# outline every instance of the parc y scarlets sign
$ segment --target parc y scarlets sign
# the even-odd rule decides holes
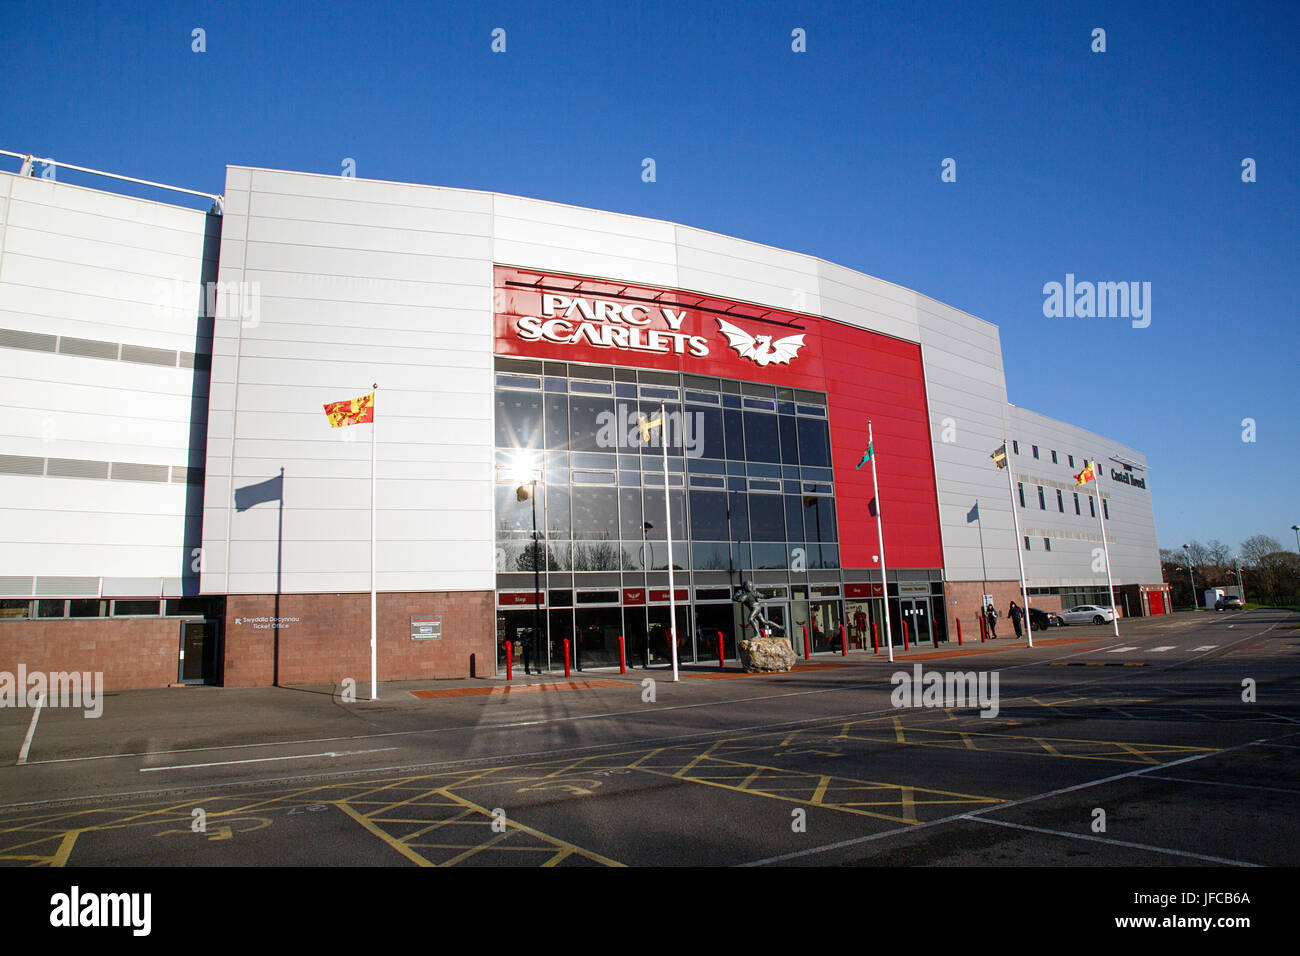
[[[746,379],[824,390],[817,319],[809,316],[686,292],[498,266],[495,273],[496,353],[594,364],[631,366]]]

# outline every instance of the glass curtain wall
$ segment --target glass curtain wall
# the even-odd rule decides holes
[[[623,634],[629,664],[663,662],[668,656],[668,607],[654,602],[623,605],[619,589],[664,590],[670,560],[678,590],[704,584],[729,589],[763,570],[767,584],[803,589],[804,601],[794,603],[791,615],[810,625],[810,638],[820,650],[840,647],[838,590],[833,600],[808,598],[809,572],[831,572],[838,582],[839,544],[825,396],[820,393],[670,373],[498,358],[495,396],[496,506],[496,568],[516,591],[531,590],[534,578],[547,595],[541,640],[553,669],[563,666],[563,639],[569,639],[572,665],[618,664],[617,636]],[[693,604],[681,601],[675,630],[680,661],[716,661],[719,629],[729,660],[735,656],[734,608]],[[509,614],[499,630],[517,640],[532,634],[531,616]],[[598,603],[584,599],[589,588],[606,592]],[[650,423],[650,442],[643,441],[639,423]],[[669,552],[665,496],[672,523]],[[667,440],[667,470],[660,441]]]

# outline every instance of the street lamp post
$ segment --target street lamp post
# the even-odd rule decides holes
[[[1193,572],[1192,571],[1192,564],[1188,545],[1184,543],[1183,547],[1188,564],[1189,577],[1189,581],[1191,585],[1191,595],[1193,599],[1193,610],[1199,609],[1196,597]]]
[[[538,673],[541,674],[540,657],[540,551],[537,526],[536,505],[536,489],[537,479],[534,477],[516,488],[517,500],[531,499],[532,523],[532,562],[534,566],[534,615],[532,663],[536,664]],[[527,659],[526,661],[526,673],[530,673]]]
[[[1296,532],[1297,544],[1297,552],[1300,553],[1300,525],[1292,525],[1291,527],[1294,532]]]
[[[540,584],[540,542],[537,524],[536,501],[536,489],[540,476],[540,467],[534,452],[520,449],[515,453],[512,467],[515,481],[519,482],[516,491],[517,500],[521,502],[526,499],[531,499],[533,552],[532,561],[534,568],[534,622],[532,643],[533,647],[533,661],[539,674],[542,673],[541,663]],[[528,673],[528,662],[526,658],[526,673]]]

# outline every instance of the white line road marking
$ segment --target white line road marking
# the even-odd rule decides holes
[[[1266,792],[1274,792],[1292,794],[1300,794],[1300,790],[1293,789],[1240,784],[1234,783],[1186,778],[1151,775],[1151,779],[1165,780],[1203,785],[1247,789]]]
[[[1262,739],[1208,753],[1196,754],[1170,762],[1138,769],[1002,803],[971,813],[959,813],[935,820],[890,830],[742,864],[741,867],[754,867],[777,863],[903,834],[910,833],[960,820],[965,817],[997,811],[1114,782],[1155,772],[1185,763],[1222,755],[1251,746],[1285,746],[1271,742],[1296,736],[1293,732],[1270,739]]]
[[[45,696],[43,693],[39,698],[33,713],[33,716],[19,753],[17,761],[17,765],[22,765],[26,764],[30,746],[32,742],[41,710],[45,701]]]
[[[818,722],[825,722],[893,713],[892,707],[879,710],[854,712],[850,714],[815,717],[733,728],[625,740],[602,744],[555,748],[551,750],[516,753],[500,753],[449,761],[410,762],[360,771],[323,771],[307,774],[293,774],[227,782],[209,782],[204,787],[225,789],[354,776],[359,773],[437,771],[467,764],[492,764],[512,759],[523,759],[541,755],[564,754],[632,746],[637,744],[699,738]],[[356,741],[394,737],[414,737],[472,729],[491,729],[512,726],[511,725],[462,725],[413,731],[397,731],[336,737],[277,741],[255,744],[182,749],[124,754],[105,754],[34,762],[40,764],[119,759],[140,756],[158,756],[173,753],[206,752],[341,740]],[[821,689],[747,698],[725,699],[692,704],[656,708],[655,713],[704,707],[725,707],[752,701],[858,691],[873,685],[871,681],[855,682]],[[99,792],[49,799],[0,804],[0,810],[67,804],[77,801],[110,797],[143,797],[176,792],[174,786],[161,790],[157,789]],[[1001,669],[1005,672],[1036,668],[1055,660],[1067,660],[1095,653],[1099,648],[1087,648],[1040,659],[1011,664]],[[559,723],[609,717],[644,716],[644,710],[550,718],[546,723]],[[1071,687],[1076,690],[1107,682],[1108,678],[1099,675],[1096,679],[1075,682]],[[840,846],[836,844],[812,849],[806,852],[821,852]],[[1254,744],[1299,749],[1260,740]],[[1186,665],[1185,661],[1165,665],[1162,670]],[[917,828],[909,827],[904,830],[885,832],[881,837]]]
[[[961,819],[966,821],[982,823],[1032,832],[1100,843],[1201,860],[1209,862],[1256,868],[1258,864],[1137,843],[1106,838],[1088,834],[1080,834],[1031,826],[998,820],[981,818],[965,815]]]
[[[1193,648],[1193,653],[1207,651],[1214,649],[1219,645],[1204,645],[1199,647]]]
[[[1109,653],[1124,653],[1133,651],[1138,649],[1136,646],[1125,646],[1110,650]]]
[[[1176,646],[1169,645],[1167,646],[1162,646],[1151,648],[1149,652],[1155,653],[1159,653],[1167,651],[1176,649]]]
[[[466,730],[489,731],[613,717],[643,717],[647,711],[643,708],[629,711],[606,712],[491,724],[467,724],[411,731],[407,730],[320,738],[303,738],[259,743],[112,754],[103,754],[38,761],[33,763],[49,764],[118,759],[188,753],[202,753],[315,743],[370,740],[394,737],[415,737]],[[659,705],[654,708],[655,714],[706,707],[722,707],[753,702],[853,691],[878,685],[876,681],[870,680],[825,688],[668,706]],[[892,707],[879,710],[855,712],[851,714],[798,719],[770,724],[743,726],[740,731],[851,717],[865,717],[896,712]],[[1096,648],[1070,651],[1053,658],[1014,664],[1000,669],[1005,672],[1041,666],[1053,660],[1065,660],[1090,654]],[[624,745],[614,743],[575,748],[514,754],[503,754],[475,759],[502,759],[515,756],[531,756],[535,753],[556,753]],[[706,731],[701,733],[649,738],[633,738],[626,743],[656,742],[733,731]],[[36,801],[18,804],[0,805],[0,808],[43,804],[50,801]],[[1076,688],[1098,683],[1106,678],[1099,677],[1095,680],[1075,683]],[[442,766],[437,763],[415,766]]]
[[[206,763],[140,768],[139,772],[151,772],[182,769],[190,769],[229,765],[302,759],[307,759],[317,757],[337,757],[396,750],[395,747],[348,751],[335,751],[313,754],[260,758]]]

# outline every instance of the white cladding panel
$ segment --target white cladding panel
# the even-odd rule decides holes
[[[668,223],[502,195],[494,195],[494,244],[497,263],[587,276],[608,277],[629,282],[678,287],[675,238],[675,227]]]
[[[1160,581],[1149,491],[1110,481],[1111,455],[1143,463],[1137,451],[1008,405],[997,327],[910,290],[818,259],[671,223],[475,191],[230,167],[223,217],[5,173],[0,181],[0,328],[41,336],[51,346],[1,344],[0,402],[9,412],[0,448],[21,469],[40,461],[40,475],[0,474],[7,497],[0,576],[82,577],[174,581],[188,571],[199,523],[198,485],[186,485],[184,470],[207,462],[201,502],[204,592],[350,591],[369,589],[370,425],[330,429],[321,405],[366,394],[377,381],[378,588],[385,591],[493,588],[493,263],[676,288],[817,315],[922,345],[947,578],[1009,580],[1018,574],[1007,477],[988,458],[1004,437],[1022,442],[1012,461],[1028,490],[1021,531],[1032,539],[1026,565],[1033,586],[1095,586],[1096,520],[1074,515],[1067,454],[1098,456],[1114,508],[1111,555],[1117,582]],[[47,459],[55,471],[100,466],[114,478],[45,477]],[[278,478],[285,477],[240,512],[234,497]],[[204,279],[216,279],[215,320],[204,320]],[[193,354],[211,349],[213,373],[195,372]]]
[[[220,278],[254,307],[216,320],[204,514],[204,592],[267,593],[279,587],[285,592],[364,591],[370,587],[371,436],[376,434],[377,537],[376,587],[382,591],[488,589],[494,586],[492,539],[492,200],[491,194],[318,175],[230,168]],[[331,429],[321,406],[365,395],[377,381],[376,423]],[[256,502],[238,511],[236,497],[265,482],[274,482]]]
[[[676,235],[678,275],[682,289],[809,314],[821,314],[821,304],[818,260],[807,256],[683,226],[676,226]]]
[[[1006,394],[1002,368],[1000,340],[997,327],[930,298],[918,294],[918,316],[930,418],[946,577],[950,580],[1003,580],[1019,578],[1006,473],[997,469],[990,456],[1006,435]]]
[[[213,275],[221,220],[198,211],[36,178],[0,173],[0,226],[0,329],[9,330],[0,344],[0,404],[7,414],[0,435],[0,456],[20,456],[5,467],[31,469],[32,475],[0,475],[5,511],[0,539],[0,576],[33,576],[53,582],[60,578],[137,578],[154,589],[139,596],[156,595],[161,582],[177,594],[181,577],[192,578],[190,547],[198,548],[198,485],[185,485],[185,468],[202,468],[202,428],[207,406],[207,373],[195,367],[194,353],[207,352],[209,337],[201,311],[205,267]],[[51,583],[43,593],[56,598],[59,586]],[[66,591],[86,594],[84,583]]]
[[[1076,489],[1073,475],[1082,469],[1085,458],[1097,458],[1101,491],[1111,515],[1105,525],[1112,575],[1116,583],[1158,584],[1162,581],[1151,499],[1151,483],[1144,456],[1136,450],[1085,430],[1013,406],[1009,408],[1010,427],[1018,436],[1020,455],[1011,455],[1019,479],[1025,486],[1026,507],[1021,510],[1022,535],[1030,537],[1030,550],[1026,552],[1027,572],[1038,586],[1103,586],[1107,585],[1099,520],[1090,514],[1087,497],[1097,495],[1097,484],[1091,483]],[[1146,480],[1146,489],[1112,479],[1112,470]],[[1079,493],[1081,514],[1075,515],[1073,495]],[[1038,488],[1043,487],[1043,508],[1039,506]],[[1050,538],[1052,551],[1047,553],[1043,538]],[[1033,457],[1033,446],[1038,446],[1038,458]],[[1062,512],[1056,492],[1061,491]]]

